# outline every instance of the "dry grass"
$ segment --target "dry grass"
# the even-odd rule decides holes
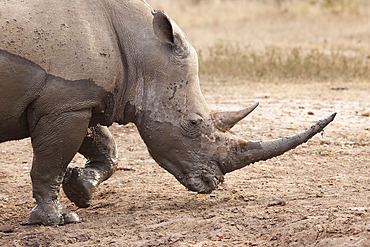
[[[255,81],[274,80],[286,80],[290,81],[305,80],[331,81],[335,80],[346,81],[361,81],[370,82],[370,21],[370,2],[366,0],[313,0],[309,1],[291,0],[271,0],[257,1],[234,0],[147,0],[155,9],[164,9],[180,26],[188,36],[189,40],[198,51],[200,56],[200,76],[208,80],[230,78]]]
[[[370,76],[370,59],[364,59],[360,56],[347,56],[340,50],[325,52],[315,49],[309,51],[305,51],[301,48],[284,49],[273,47],[269,47],[262,51],[257,51],[247,47],[243,48],[223,45],[225,44],[220,44],[209,48],[207,55],[203,56],[202,51],[199,56],[201,76],[208,80],[219,79],[223,80],[230,78],[240,80],[263,81],[272,81],[274,82],[283,80],[294,81],[358,81],[369,80]]]

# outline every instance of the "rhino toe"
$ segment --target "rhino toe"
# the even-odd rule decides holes
[[[81,221],[79,217],[76,213],[70,211],[64,210],[64,212],[62,214],[64,224],[74,223],[79,222]]]

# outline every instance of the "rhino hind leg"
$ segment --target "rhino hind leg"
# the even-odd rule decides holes
[[[64,174],[69,163],[72,159],[79,149],[84,139],[91,115],[91,110],[85,109],[85,110],[66,112],[56,115],[52,114],[43,116],[31,125],[31,137],[34,154],[31,172],[31,177],[33,189],[33,196],[36,200],[36,204],[29,215],[27,224],[40,224],[49,225],[70,223],[79,221],[79,217],[75,213],[65,210],[59,202],[58,195]]]
[[[99,125],[89,128],[86,136],[78,152],[85,156],[84,157],[88,159],[84,168],[75,167],[73,168],[69,168],[66,173],[63,182],[63,189],[68,198],[75,203],[76,206],[83,208],[90,206],[90,203],[93,192],[95,191],[99,184],[109,178],[116,170],[118,163],[117,161],[118,157],[116,144],[112,136],[107,127]]]

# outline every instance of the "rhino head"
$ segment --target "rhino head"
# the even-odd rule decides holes
[[[151,155],[158,164],[176,177],[189,190],[201,193],[210,193],[222,181],[225,174],[255,162],[268,159],[279,155],[305,142],[321,130],[334,119],[335,114],[317,123],[307,130],[299,134],[269,141],[245,141],[226,132],[259,105],[257,103],[243,110],[231,112],[212,112],[206,102],[200,90],[198,74],[198,60],[196,52],[186,39],[184,34],[180,29],[165,13],[153,11],[153,30],[160,48],[158,53],[148,59],[151,64],[151,76],[146,75],[137,80],[141,82],[137,90],[140,100],[136,100],[136,112],[135,123]]]

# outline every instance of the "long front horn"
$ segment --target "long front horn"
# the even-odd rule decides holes
[[[281,155],[287,151],[292,149],[303,143],[307,142],[311,137],[320,132],[331,122],[332,122],[336,115],[336,112],[327,118],[321,120],[302,133],[287,137],[266,141],[247,141],[240,139],[232,137],[229,138],[227,158],[219,163],[224,173],[230,172],[248,165],[258,161],[264,160]]]
[[[223,132],[227,132],[229,130],[238,122],[244,118],[252,112],[259,104],[258,102],[244,109],[238,111],[220,112],[215,112],[212,114],[213,120],[217,129]]]

